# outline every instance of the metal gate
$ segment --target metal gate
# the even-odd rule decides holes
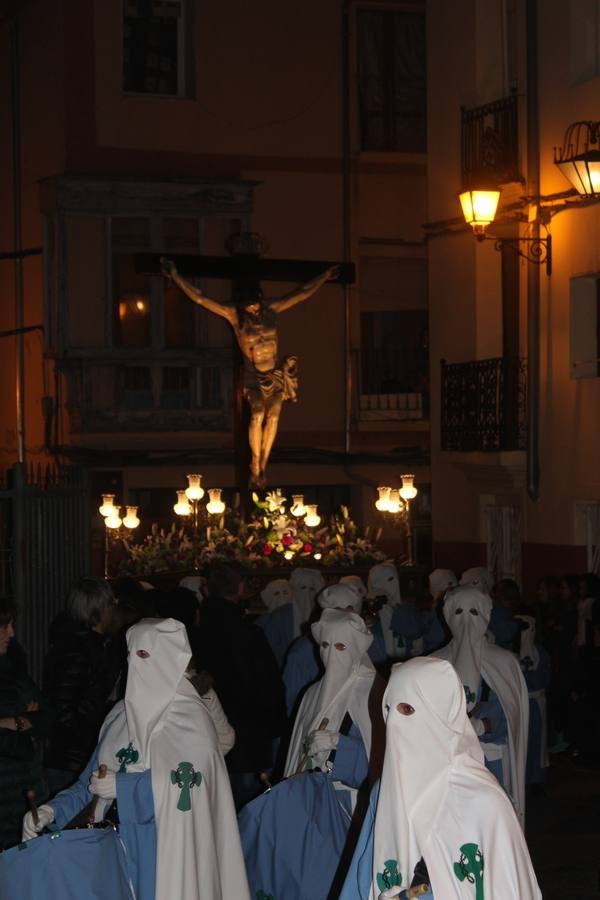
[[[2,523],[0,527],[0,589],[16,600],[19,610],[17,637],[27,650],[30,671],[35,680],[40,681],[47,644],[48,627],[56,614],[64,608],[67,592],[76,579],[89,572],[89,519],[87,507],[88,496],[85,472],[78,467],[52,466],[25,469],[17,463],[7,474],[4,484],[0,486],[0,507],[2,511]]]

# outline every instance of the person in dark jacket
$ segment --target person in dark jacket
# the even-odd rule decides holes
[[[226,758],[237,808],[265,789],[258,776],[272,767],[274,741],[282,735],[286,726],[285,696],[281,676],[273,653],[261,629],[245,619],[243,611],[243,580],[240,572],[234,566],[218,565],[210,573],[208,579],[208,598],[202,606],[195,650],[198,665],[212,675],[215,689],[228,719],[236,733],[236,744]]]
[[[112,705],[118,697],[122,662],[118,644],[111,637],[114,624],[114,597],[108,582],[94,578],[83,578],[75,584],[70,593],[67,611],[56,618],[50,627],[50,647],[44,666],[44,692],[55,711],[56,716],[49,738],[46,754],[47,775],[50,794],[72,783],[86,764],[96,745],[99,728]]]
[[[24,650],[14,639],[14,627],[16,608],[12,601],[0,598],[0,851],[20,842],[22,818],[27,809],[24,791],[32,789],[38,800],[44,799],[41,758],[38,747],[38,739],[44,736],[48,727],[49,717],[38,689],[27,673],[27,662]]]

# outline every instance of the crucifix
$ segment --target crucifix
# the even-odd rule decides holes
[[[277,316],[291,307],[310,298],[327,282],[349,284],[354,282],[354,266],[350,264],[294,260],[261,259],[256,251],[259,237],[251,234],[233,235],[232,257],[178,255],[167,259],[156,255],[139,255],[136,260],[136,270],[152,275],[161,274],[176,284],[190,300],[229,322],[235,335],[238,352],[235,370],[234,437],[236,456],[237,481],[242,495],[246,482],[244,471],[248,465],[246,447],[250,449],[250,487],[265,487],[268,461],[277,432],[282,406],[285,400],[295,401],[297,397],[297,356],[278,357]],[[232,283],[232,305],[207,297],[188,277],[228,278]],[[279,298],[263,298],[261,280],[299,282],[295,289]],[[242,402],[245,398],[249,409],[249,421],[246,429]],[[246,430],[248,435],[247,445],[243,435]]]

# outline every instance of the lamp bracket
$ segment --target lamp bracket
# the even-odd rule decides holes
[[[501,251],[504,246],[507,246],[514,250],[520,257],[534,264],[540,265],[545,263],[547,276],[551,276],[552,272],[552,237],[549,233],[545,238],[537,237],[500,238],[492,235],[485,234],[481,239],[494,241],[495,250]],[[524,245],[522,249],[520,245]]]

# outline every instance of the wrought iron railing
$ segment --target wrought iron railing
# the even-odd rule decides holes
[[[441,449],[451,451],[504,451],[525,449],[527,436],[527,368],[525,359],[506,357],[452,364],[442,361],[441,384]]]
[[[15,464],[5,480],[0,480],[0,588],[7,595],[13,597],[19,608],[17,627],[19,640],[27,649],[30,671],[36,680],[41,679],[50,623],[63,608],[69,589],[77,578],[89,573],[89,497],[86,473],[78,467],[25,468]]]
[[[516,92],[509,96],[485,105],[470,109],[462,108],[461,149],[461,168],[463,184],[466,187],[480,180],[484,185],[488,179],[498,184],[521,180],[519,168],[518,121],[518,105]]]

